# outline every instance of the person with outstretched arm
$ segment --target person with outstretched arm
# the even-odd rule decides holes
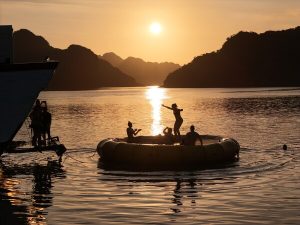
[[[126,131],[127,131],[127,137],[128,137],[127,141],[128,143],[133,142],[134,136],[135,136],[142,130],[140,129],[133,129],[132,126],[133,126],[131,122],[129,120],[128,122],[128,127]]]
[[[176,103],[175,103],[170,106],[172,107],[165,106],[163,103],[162,106],[168,109],[172,110],[175,117],[174,130],[174,135],[176,136],[180,136],[180,132],[179,130],[183,122],[183,120],[181,116],[180,112],[184,110],[178,108]]]

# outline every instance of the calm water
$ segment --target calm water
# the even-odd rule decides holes
[[[300,224],[300,88],[289,89],[279,88],[239,89],[161,89],[153,88],[117,88],[78,92],[44,92],[39,98],[48,100],[49,108],[53,115],[53,134],[58,135],[69,150],[63,161],[63,168],[56,164],[54,155],[43,153],[16,155],[5,155],[0,163],[0,188],[1,204],[7,204],[14,212],[13,217],[19,218],[20,224],[62,224],[66,225],[85,224]],[[99,140],[109,137],[124,137],[128,119],[132,121],[135,128],[141,128],[143,135],[158,134],[164,126],[173,126],[174,119],[171,111],[159,107],[163,103],[169,105],[175,102],[183,110],[182,115],[185,120],[181,129],[184,134],[193,123],[199,133],[221,135],[236,138],[241,144],[240,161],[223,168],[194,171],[160,171],[152,172],[112,171],[103,169],[98,166],[99,156],[94,152]],[[30,134],[25,125],[15,138],[29,140]],[[283,143],[288,145],[288,151],[281,150]]]

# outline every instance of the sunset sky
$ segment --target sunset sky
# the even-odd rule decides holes
[[[159,62],[170,61],[181,64],[188,63],[196,56],[219,49],[227,38],[241,30],[248,31],[263,32],[267,30],[278,30],[296,27],[300,25],[300,0],[294,0],[170,0],[50,0],[0,0],[0,24],[12,24],[15,30],[25,28],[46,38],[53,47],[66,48],[71,44],[78,44],[89,48],[97,54],[101,54],[112,51],[123,58],[130,56],[139,57],[147,61],[155,61]]]

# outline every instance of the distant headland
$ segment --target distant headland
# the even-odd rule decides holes
[[[228,38],[220,50],[199,56],[195,57],[193,61],[185,65],[179,69],[169,74],[164,83],[164,87],[243,87],[282,86],[300,86],[300,26],[293,29],[278,31],[270,31],[260,34],[252,32],[240,32]]]
[[[126,86],[136,86],[138,85],[134,79],[113,66],[106,61],[101,59],[89,49],[78,45],[71,45],[66,49],[63,50],[52,47],[43,37],[37,36],[28,30],[24,29],[14,32],[13,38],[14,46],[14,62],[43,61],[47,56],[52,60],[58,60],[60,63],[48,87],[48,90],[82,90],[97,89],[103,87],[113,86],[117,87]]]
[[[99,56],[99,57],[109,62],[114,66],[121,70],[123,72],[133,77],[139,84],[144,85],[162,85],[168,74],[180,68],[181,65],[170,62],[165,62],[161,63],[155,62],[146,62],[142,59],[133,57],[129,57],[125,59],[123,59],[119,56],[112,52],[109,53],[105,53],[103,56]]]

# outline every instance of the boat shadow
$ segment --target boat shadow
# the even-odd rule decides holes
[[[0,224],[15,224],[22,225],[36,223],[38,224],[46,220],[45,215],[47,215],[46,208],[52,206],[53,202],[53,196],[52,192],[53,182],[53,178],[59,178],[63,179],[66,178],[66,174],[62,167],[58,161],[48,161],[47,165],[33,164],[17,165],[13,164],[9,164],[0,160],[0,197],[1,201],[0,208],[1,213],[0,220]],[[27,186],[28,180],[33,186]]]

